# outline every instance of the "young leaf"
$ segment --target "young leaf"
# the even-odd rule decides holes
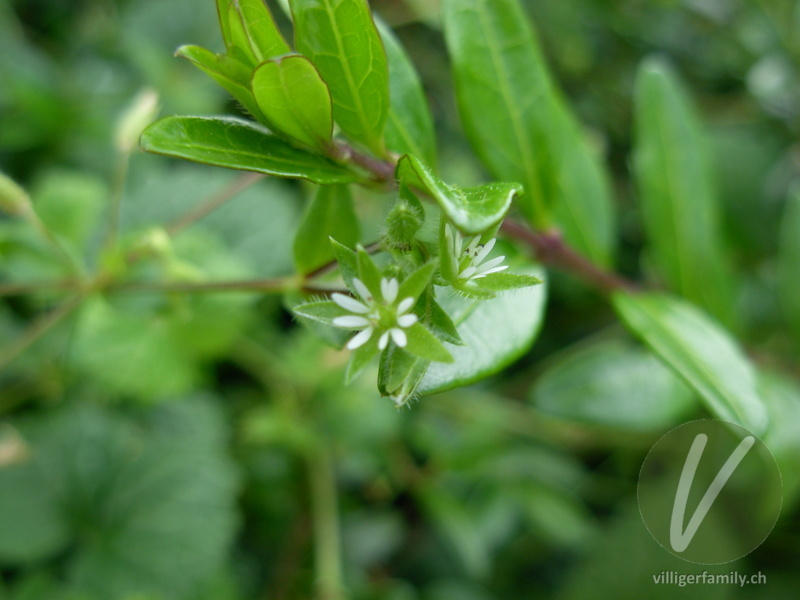
[[[446,183],[434,175],[430,169],[414,156],[408,155],[402,158],[397,169],[398,178],[403,184],[417,188],[430,195],[436,200],[449,219],[462,231],[469,234],[480,233],[499,223],[507,212],[513,199],[523,194],[522,186],[514,183],[495,183],[475,188],[461,189]]]
[[[297,315],[304,318],[330,326],[335,318],[348,315],[349,313],[333,301],[322,301],[303,304],[293,307],[293,312]]]
[[[435,167],[436,163],[436,142],[433,121],[421,83],[414,67],[402,46],[389,26],[380,19],[375,20],[384,44],[388,62],[391,105],[388,114],[385,133],[388,148],[398,154],[411,154],[422,157],[426,163]]]
[[[421,393],[435,393],[476,382],[498,372],[516,360],[528,350],[537,336],[543,320],[547,285],[537,285],[514,293],[501,295],[489,300],[472,300],[453,293],[439,294],[438,301],[453,320],[465,344],[462,348],[445,344],[456,361],[450,365],[432,363],[420,387]],[[541,276],[540,268],[520,269],[529,275]]]
[[[252,70],[232,57],[217,55],[201,47],[195,46],[182,46],[176,51],[176,55],[187,59],[213,79],[219,85],[229,93],[241,104],[243,108],[262,124],[268,124],[260,110],[251,90],[249,81]]]
[[[324,153],[329,150],[332,143],[333,123],[330,93],[326,84],[322,79],[313,64],[304,57],[295,55],[281,58],[262,63],[253,74],[252,83],[253,94],[262,113],[266,118],[272,130],[279,132],[300,143]]]
[[[405,350],[410,353],[423,359],[436,362],[447,363],[453,363],[454,359],[450,352],[446,349],[442,342],[431,333],[421,324],[418,322],[413,325],[405,329],[408,342]]]
[[[632,295],[618,292],[613,299],[615,308],[626,325],[652,349],[655,354],[697,391],[710,411],[718,418],[740,424],[757,433],[762,433],[767,427],[767,412],[757,392],[755,375],[750,364],[733,338],[698,309],[684,301],[664,294]]]
[[[290,48],[277,27],[271,13],[267,7],[264,0],[233,0],[232,6],[238,6],[240,17],[247,35],[250,47],[256,59],[256,64],[292,52]]]
[[[142,135],[141,144],[143,150],[164,155],[227,168],[251,171],[281,177],[304,179],[321,184],[351,183],[358,180],[358,176],[347,169],[323,157],[297,149],[255,123],[228,117],[184,117],[175,116],[162,119],[149,127]]]
[[[800,188],[795,188],[788,200],[782,224],[781,241],[779,254],[780,284],[779,292],[785,316],[796,338],[800,343],[800,288],[797,278],[800,273]]]
[[[692,392],[668,369],[648,352],[628,342],[612,339],[572,351],[545,371],[537,380],[531,394],[531,399],[539,410],[565,420],[632,430],[659,430],[674,424],[694,407]]]
[[[636,130],[635,173],[641,198],[642,212],[649,243],[649,255],[658,273],[677,292],[708,311],[729,327],[735,323],[735,298],[730,269],[721,237],[718,201],[712,184],[711,169],[705,149],[705,140],[687,98],[671,70],[659,60],[649,60],[644,63],[639,73],[636,92]]]
[[[297,50],[311,60],[329,86],[333,101],[333,113],[336,122],[349,138],[381,156],[385,154],[383,134],[389,106],[388,70],[384,48],[374,23],[366,0],[291,0]]]
[[[347,186],[322,186],[309,204],[294,240],[294,257],[297,271],[302,274],[307,274],[335,259],[331,238],[335,236],[347,246],[355,246],[359,239],[358,219],[354,209],[352,197]]]
[[[358,277],[358,260],[356,252],[343,245],[331,237],[330,242],[342,276],[348,288],[353,289],[353,279]]]

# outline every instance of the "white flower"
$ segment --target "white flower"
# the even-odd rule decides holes
[[[353,314],[335,318],[332,325],[346,329],[361,330],[346,345],[350,351],[365,345],[376,331],[382,332],[377,345],[381,351],[387,347],[390,339],[401,349],[407,345],[407,336],[403,329],[414,325],[418,319],[417,315],[407,312],[414,306],[416,299],[412,297],[405,298],[395,305],[399,291],[399,284],[396,278],[382,278],[380,283],[382,302],[377,302],[371,292],[361,280],[354,278],[353,285],[362,301],[346,295],[337,293],[332,295],[332,300],[339,306]]]
[[[480,236],[475,236],[466,241],[467,245],[463,249],[463,241],[460,235],[447,224],[445,232],[447,239],[451,242],[454,255],[456,259],[459,271],[457,277],[459,279],[465,279],[469,282],[485,277],[490,274],[506,270],[508,265],[501,265],[506,256],[497,257],[485,263],[483,262],[488,256],[496,244],[496,238],[491,239],[484,245],[480,244]]]

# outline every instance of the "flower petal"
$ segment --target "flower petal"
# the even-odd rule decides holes
[[[405,315],[397,317],[397,324],[401,327],[405,328],[409,327],[417,322],[418,318],[416,314],[409,314]]]
[[[400,302],[397,308],[397,316],[402,315],[412,308],[415,303],[415,299],[409,296]]]
[[[395,343],[398,347],[403,348],[407,345],[407,337],[404,331],[398,328],[393,328],[388,331]]]
[[[491,269],[473,277],[473,279],[476,279],[484,277],[490,274],[500,272],[505,270],[508,269],[508,265],[505,265],[497,267]]]
[[[370,321],[362,316],[352,316],[344,316],[335,318],[332,322],[333,326],[349,329],[356,329],[370,326]]]
[[[357,278],[353,278],[353,284],[357,292],[362,299],[369,302],[373,300],[373,295],[361,280]]]
[[[505,258],[506,257],[502,256],[493,259],[487,262],[476,269],[477,273],[485,273],[494,268],[502,263]]]
[[[397,278],[385,279],[385,278],[381,280],[381,290],[385,303],[392,304],[396,300],[399,289],[399,284]]]
[[[370,338],[373,332],[373,327],[369,327],[362,331],[353,337],[348,343],[346,347],[350,350],[354,350],[364,345]]]
[[[487,257],[496,244],[496,238],[493,238],[483,246],[474,259],[472,265],[476,267],[482,263]]]
[[[370,311],[369,307],[350,296],[338,293],[334,293],[331,297],[336,304],[348,311],[355,313],[364,314]]]
[[[476,272],[477,274],[477,268],[473,267],[470,266],[463,270],[458,276],[459,279],[468,279],[472,277]]]
[[[380,350],[384,350],[387,347],[389,339],[389,331],[385,331],[382,335],[379,341],[378,346]]]

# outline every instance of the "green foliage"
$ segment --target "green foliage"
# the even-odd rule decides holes
[[[302,221],[295,237],[294,246],[295,265],[299,273],[305,274],[310,273],[334,260],[334,252],[330,242],[331,237],[335,237],[348,247],[353,247],[358,243],[360,235],[358,221],[349,189],[345,186],[325,186],[320,188],[308,205]]]

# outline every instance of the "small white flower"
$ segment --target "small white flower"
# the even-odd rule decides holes
[[[506,270],[509,265],[501,265],[506,256],[497,257],[485,263],[484,262],[496,244],[496,238],[491,239],[484,245],[480,244],[480,236],[475,236],[466,241],[468,245],[463,249],[463,242],[460,235],[447,224],[445,234],[451,244],[457,262],[459,271],[457,277],[459,279],[465,279],[469,282],[485,277],[490,274]]]
[[[336,293],[332,295],[332,300],[338,305],[352,314],[335,318],[332,325],[346,329],[361,330],[348,343],[346,347],[352,351],[367,343],[375,331],[381,331],[381,336],[378,343],[379,350],[384,350],[388,345],[390,338],[400,349],[408,344],[407,336],[403,329],[410,327],[416,323],[419,317],[409,312],[416,302],[415,298],[407,297],[395,305],[399,291],[399,282],[394,278],[388,279],[382,278],[380,284],[383,301],[379,303],[361,280],[354,278],[353,285],[363,302],[347,295]]]

